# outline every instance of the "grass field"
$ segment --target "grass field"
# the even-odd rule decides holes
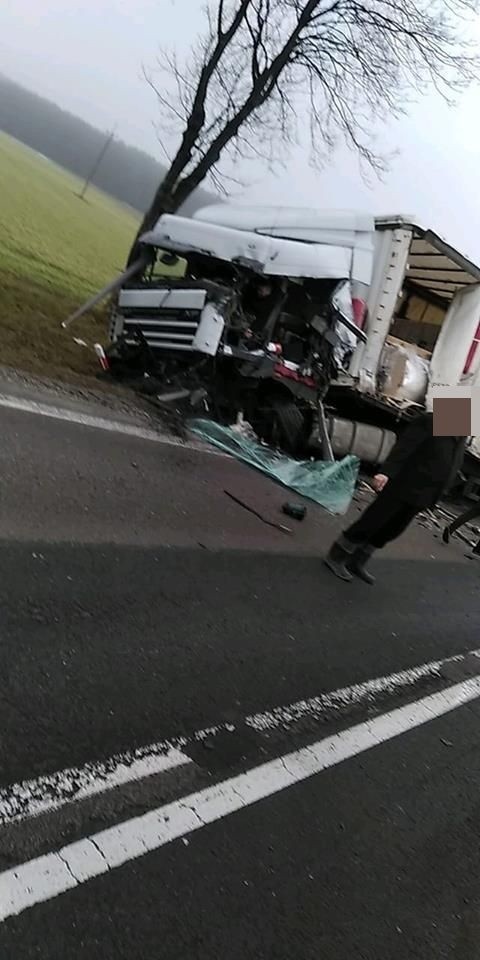
[[[98,368],[94,354],[72,342],[73,334],[92,341],[98,339],[105,340],[106,309],[79,322],[67,334],[59,325],[72,311],[122,269],[137,226],[137,215],[91,187],[84,202],[77,195],[81,184],[72,176],[0,132],[0,364],[63,379],[94,376]]]

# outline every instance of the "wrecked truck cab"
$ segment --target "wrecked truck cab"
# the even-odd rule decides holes
[[[368,229],[360,233],[344,220],[335,232],[330,228],[311,242],[259,234],[253,231],[173,216],[163,216],[152,230],[141,237],[141,243],[153,253],[142,276],[128,281],[120,290],[112,315],[110,358],[113,370],[120,354],[130,349],[148,374],[172,389],[203,386],[208,396],[208,405],[220,419],[232,420],[241,409],[260,435],[297,454],[307,446],[316,407],[338,370],[346,369],[358,342],[365,339],[353,288],[368,284],[372,268],[373,224],[371,220],[371,242],[368,250]],[[182,264],[181,276],[160,276],[158,270],[167,259],[171,268],[177,266],[176,256]]]

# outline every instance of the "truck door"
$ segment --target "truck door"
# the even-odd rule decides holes
[[[470,386],[476,382],[480,373],[480,284],[475,283],[465,287],[456,293],[448,310],[432,355],[427,396],[427,405],[431,407],[431,395],[433,387],[447,387],[459,385]]]

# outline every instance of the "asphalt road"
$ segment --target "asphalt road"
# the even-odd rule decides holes
[[[460,546],[445,547],[419,527],[376,560],[377,587],[338,584],[323,568],[320,557],[342,524],[310,504],[306,521],[287,535],[268,527],[224,496],[227,488],[272,519],[280,519],[285,492],[249,470],[215,454],[2,408],[1,493],[0,788],[92,762],[219,724],[227,725],[229,736],[184,746],[189,764],[162,776],[145,778],[95,801],[74,803],[35,819],[0,825],[0,871],[6,871],[98,832],[318,741],[472,676],[471,666],[392,694],[383,704],[372,698],[334,716],[309,716],[299,726],[285,721],[271,737],[244,727],[246,716],[474,649],[478,644],[479,569],[465,560]],[[480,895],[478,861],[480,752],[478,744],[479,699],[358,754],[231,815],[220,813],[208,825],[59,895],[53,895],[0,924],[0,955],[10,958],[221,958],[477,958],[480,927]]]

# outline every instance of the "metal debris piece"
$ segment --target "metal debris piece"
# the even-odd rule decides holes
[[[175,402],[176,401],[189,398],[191,394],[191,390],[187,389],[180,389],[174,391],[166,392],[161,394],[157,394],[156,399],[158,402],[165,403]]]
[[[307,508],[302,504],[298,504],[287,502],[282,505],[282,510],[284,514],[300,522],[305,518],[307,512]]]
[[[237,504],[242,507],[255,516],[262,522],[267,525],[279,530],[284,533],[291,534],[292,530],[287,526],[266,518],[255,509],[238,498],[233,494],[224,489],[224,493]]]

